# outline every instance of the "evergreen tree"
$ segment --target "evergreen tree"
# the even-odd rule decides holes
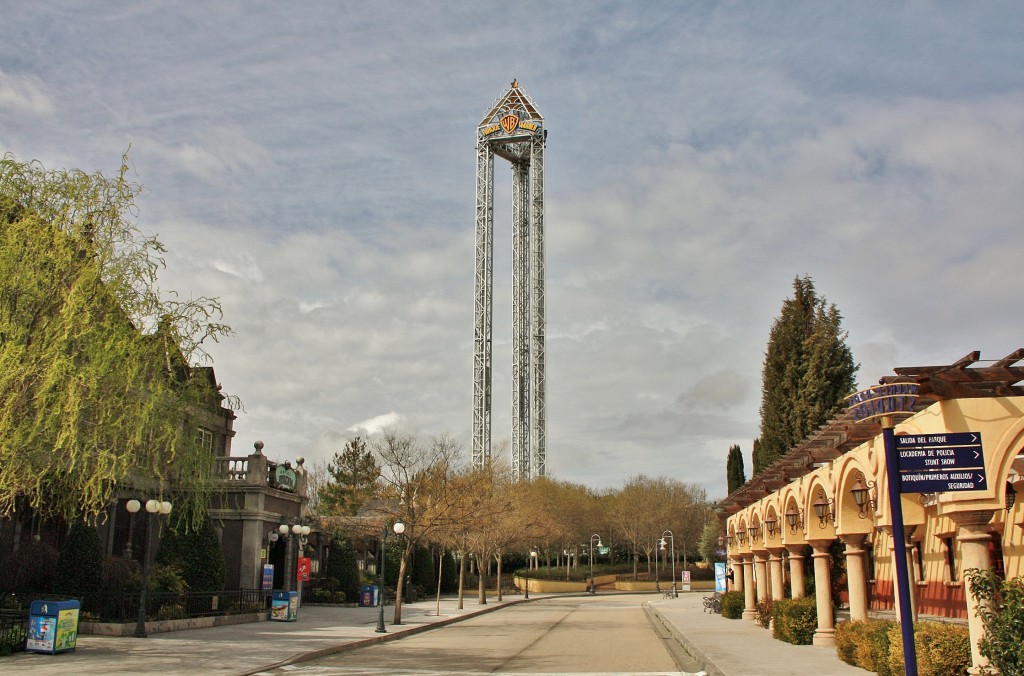
[[[88,597],[100,591],[102,584],[103,549],[95,526],[82,522],[77,522],[71,528],[67,538],[59,552],[55,574],[55,593],[78,597]]]
[[[331,545],[323,575],[323,579],[335,579],[338,583],[338,589],[344,593],[346,598],[351,600],[358,599],[360,580],[356,550],[351,540],[344,531],[335,531],[332,535]]]
[[[743,456],[739,445],[732,445],[729,450],[727,462],[727,480],[728,494],[732,493],[746,483],[746,479],[744,465]]]
[[[844,405],[844,397],[853,391],[857,367],[846,341],[847,335],[841,328],[841,316],[835,305],[818,296],[810,276],[794,278],[793,297],[784,300],[780,315],[771,327],[763,370],[760,437],[753,458],[753,473],[758,474],[824,423]]]
[[[373,454],[367,447],[366,442],[357,437],[347,442],[343,450],[335,453],[332,461],[327,467],[332,481],[318,488],[319,507],[320,513],[327,515],[355,515],[362,504],[375,494],[381,470]]]
[[[157,563],[168,565],[178,571],[190,591],[203,592],[223,591],[225,584],[225,561],[219,538],[210,519],[205,519],[197,529],[186,528],[186,523],[179,517],[177,525],[178,532],[164,525],[156,559]],[[153,533],[157,530],[154,524]]]

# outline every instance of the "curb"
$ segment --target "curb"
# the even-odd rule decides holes
[[[727,676],[707,657],[708,656],[683,634],[678,631],[674,624],[665,620],[661,613],[647,601],[642,605],[652,622],[656,620],[691,657],[700,663],[702,669],[710,676]]]
[[[278,662],[242,672],[235,676],[252,676],[283,667],[302,663],[369,646],[392,641],[456,623],[468,619],[499,610],[504,607],[532,601],[532,599],[516,599],[486,608],[473,611],[457,616],[388,633],[373,637],[351,641],[337,645],[297,654]]]

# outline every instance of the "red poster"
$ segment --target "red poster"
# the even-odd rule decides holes
[[[298,557],[296,579],[299,581],[310,581],[311,565],[311,560],[307,557]]]

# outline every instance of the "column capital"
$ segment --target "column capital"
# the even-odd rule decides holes
[[[858,553],[863,551],[863,545],[868,534],[861,533],[842,534],[839,537],[846,547],[847,553]]]
[[[958,526],[976,533],[983,532],[987,532],[990,523],[995,511],[991,509],[976,510],[957,512],[952,512],[947,514]]]
[[[796,545],[787,545],[786,548],[790,555],[790,558],[803,558],[806,550],[807,545],[804,543]]]
[[[808,543],[814,551],[813,557],[823,554],[827,554],[829,548],[834,540],[832,539],[817,539],[815,540],[808,540]]]

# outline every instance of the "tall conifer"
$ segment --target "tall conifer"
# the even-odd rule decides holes
[[[847,335],[841,328],[841,316],[835,305],[818,296],[810,276],[794,278],[793,297],[785,300],[780,314],[771,328],[764,361],[761,409],[761,432],[753,458],[753,475],[758,474],[824,423],[844,405],[844,397],[853,390],[858,367],[846,342]]]

